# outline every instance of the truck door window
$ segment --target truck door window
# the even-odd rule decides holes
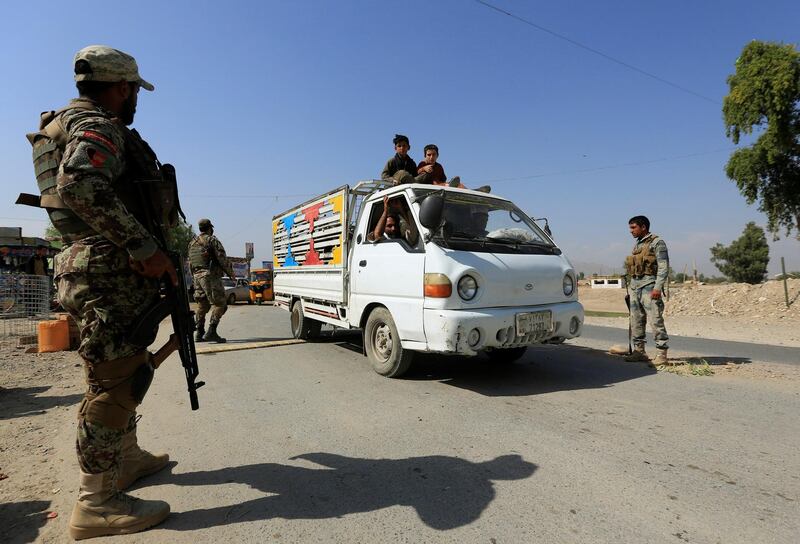
[[[384,210],[384,205],[382,201],[377,201],[372,204],[369,218],[367,235],[363,243],[400,243],[408,252],[419,251],[419,231],[407,201],[403,195],[396,195],[388,200],[389,212],[384,223],[384,231],[379,238],[376,238],[376,228],[379,224]],[[390,235],[386,230],[386,223],[395,225],[396,235]]]

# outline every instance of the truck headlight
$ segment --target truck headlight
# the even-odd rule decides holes
[[[457,282],[457,292],[462,299],[466,301],[472,300],[477,295],[478,287],[477,282],[473,276],[465,275]]]
[[[574,280],[571,274],[567,273],[563,279],[563,292],[565,296],[569,296],[573,294],[574,288]]]

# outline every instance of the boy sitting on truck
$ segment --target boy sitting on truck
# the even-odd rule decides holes
[[[377,242],[384,239],[398,239],[402,238],[412,246],[416,245],[418,237],[416,225],[407,208],[401,198],[395,198],[390,202],[388,196],[384,196],[383,203],[383,211],[373,231],[367,236],[367,240],[371,242]]]
[[[427,173],[419,174],[416,163],[408,154],[410,147],[410,143],[407,136],[400,134],[396,134],[393,141],[396,154],[388,160],[381,174],[381,179],[393,181],[394,184],[411,183],[426,183]]]
[[[437,185],[462,188],[466,188],[460,181],[460,176],[455,176],[448,182],[442,165],[437,161],[439,154],[438,146],[434,144],[427,144],[424,149],[424,160],[418,164],[417,170],[420,175],[426,174],[424,183],[430,183]],[[492,188],[488,185],[484,185],[474,190],[488,193]]]

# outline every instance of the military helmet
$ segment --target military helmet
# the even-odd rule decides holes
[[[74,78],[76,82],[85,81],[91,81],[112,82],[125,81],[137,83],[143,88],[149,91],[154,91],[154,86],[140,77],[136,61],[132,56],[111,47],[100,45],[90,45],[77,52],[74,58],[76,72]],[[78,72],[77,68],[80,61],[87,63],[89,68],[88,73]]]
[[[206,230],[209,228],[213,228],[213,224],[211,223],[210,219],[205,218],[201,218],[198,222],[198,228],[202,231]]]

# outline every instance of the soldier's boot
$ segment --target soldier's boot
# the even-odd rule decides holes
[[[166,467],[169,461],[169,455],[165,453],[155,455],[139,447],[136,432],[136,426],[134,429],[122,436],[122,440],[119,475],[117,481],[117,489],[122,490],[127,489],[137,480],[142,477],[156,473]]]
[[[219,343],[225,343],[226,339],[218,335],[217,330],[217,326],[216,322],[209,325],[209,329],[204,338],[205,341],[211,341]]]
[[[646,353],[644,344],[636,344],[633,349],[632,353],[625,357],[624,360],[628,362],[645,362],[649,363],[650,359]]]
[[[73,539],[78,540],[103,536],[133,533],[147,529],[163,521],[170,512],[169,503],[157,500],[142,500],[120,492],[116,489],[112,470],[98,474],[89,474],[81,472],[79,495],[69,522],[69,534]]]
[[[657,349],[657,354],[652,363],[656,366],[665,365],[669,365],[668,358],[668,349]]]
[[[205,331],[204,327],[198,327],[196,331],[195,338],[195,342],[203,342],[204,340]]]

